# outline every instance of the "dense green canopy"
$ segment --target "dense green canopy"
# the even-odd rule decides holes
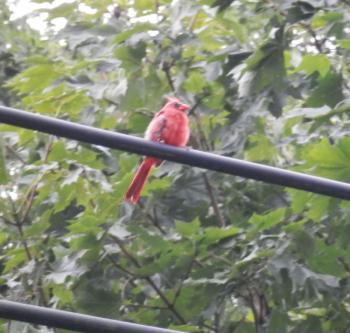
[[[123,202],[124,193],[140,160],[138,156],[0,124],[0,295],[8,299],[186,331],[212,333],[288,332],[293,333],[350,333],[350,255],[348,238],[350,233],[350,202],[166,162],[154,171],[137,207]],[[73,1],[59,4],[36,0],[38,9],[14,21],[7,1],[0,0],[0,103],[92,126],[141,136],[154,113],[163,105],[165,96],[175,96],[192,105],[190,147],[348,182],[350,178],[350,66],[350,2],[346,0],[304,1],[282,0],[167,0]],[[30,324],[2,321],[4,332],[37,332]],[[40,32],[31,26],[42,20]]]

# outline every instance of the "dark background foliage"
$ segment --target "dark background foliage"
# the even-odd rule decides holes
[[[350,291],[349,286],[350,261],[348,235],[350,231],[350,206],[348,202],[166,162],[152,174],[139,205],[133,207],[123,202],[123,197],[140,157],[1,124],[0,151],[0,291],[3,298],[191,332],[294,332],[349,332]],[[2,104],[102,128],[141,136],[153,115],[164,103],[163,97],[174,95],[192,105],[190,147],[225,155],[350,182],[349,97],[350,2],[346,1],[199,0],[79,1],[41,7],[20,19],[12,20],[8,4],[3,0],[0,4],[0,99]],[[2,330],[8,332],[49,331],[29,324],[3,321]],[[37,32],[27,23],[40,16],[47,27]],[[63,21],[64,29],[56,29]]]

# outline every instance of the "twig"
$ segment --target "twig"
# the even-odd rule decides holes
[[[217,200],[212,187],[210,183],[209,179],[206,173],[203,173],[203,177],[205,185],[209,195],[210,201],[211,199],[212,206],[217,217],[219,221],[219,223],[221,227],[225,227],[226,225],[224,217],[223,217],[219,208]]]
[[[12,199],[10,197],[10,202],[12,210],[13,220],[14,218],[14,223],[13,223],[16,227],[18,231],[20,237],[20,241],[26,253],[27,258],[29,261],[32,260],[32,256],[28,245],[25,237],[24,236],[23,230],[22,223],[16,211],[16,208],[14,203]]]
[[[166,231],[162,228],[158,221],[156,213],[156,210],[154,206],[153,209],[153,214],[154,216],[146,211],[146,209],[145,205],[141,202],[138,203],[140,206],[145,212],[146,217],[150,220],[153,225],[159,230],[161,234],[166,235]]]
[[[213,187],[211,183],[207,174],[203,172],[202,178],[203,176],[204,183],[209,196],[210,201],[214,211],[218,219],[220,227],[225,227],[226,223],[224,218],[219,207]],[[203,149],[203,144],[201,143],[204,143],[205,148],[208,150],[213,150],[210,148],[212,148],[208,141],[206,137],[203,129],[200,123],[199,115],[198,115],[196,111],[196,107],[198,106],[197,102],[192,109],[192,113],[193,113],[196,119],[197,129],[199,137],[203,140],[200,141],[196,140],[200,148]]]
[[[179,286],[175,292],[174,298],[173,299],[172,304],[175,305],[177,300],[181,293],[183,286],[184,282],[189,276],[191,272],[195,261],[195,257],[196,257],[197,252],[196,249],[194,255],[189,264],[183,279],[181,281]]]
[[[17,220],[16,221],[16,226],[20,236],[20,239],[24,248],[25,251],[28,259],[29,261],[32,260],[32,256],[28,245],[23,232],[23,228],[21,222]]]
[[[165,295],[159,288],[154,281],[153,281],[151,277],[147,276],[143,277],[157,294],[164,303],[169,311],[173,313],[173,315],[183,324],[187,323],[186,322],[186,321],[182,315],[178,312],[176,308],[168,299]],[[109,235],[117,244],[126,257],[128,257],[130,261],[134,264],[135,267],[140,268],[142,267],[135,257],[131,254],[129,252],[126,248],[122,241],[117,237],[112,235]]]
[[[345,271],[346,271],[349,276],[350,274],[350,267],[349,265],[343,257],[338,257],[337,260],[343,267]]]
[[[7,150],[23,164],[27,164],[26,163],[22,157],[9,145],[7,145],[5,146]]]
[[[248,287],[249,301],[251,308],[253,312],[255,325],[256,329],[256,333],[261,333],[262,331],[262,326],[265,321],[269,311],[265,296],[264,294],[259,293],[259,291],[254,288],[253,287],[254,291]]]
[[[17,225],[18,230],[21,237],[23,246],[25,250],[28,260],[34,259],[36,262],[36,258],[33,258],[30,252],[26,241],[23,232],[23,226],[28,216],[33,205],[36,191],[39,184],[45,173],[43,173],[36,179],[27,192],[27,194],[17,214],[14,204],[13,206],[14,214]],[[43,278],[39,277],[36,286],[37,291],[42,302],[44,306],[48,305],[42,284],[42,279]],[[43,158],[43,163],[47,163],[49,153],[52,147],[52,139],[50,139],[46,147],[45,152]],[[24,210],[19,218],[19,215],[23,208]]]
[[[200,147],[208,151],[209,150],[213,150],[211,145],[207,139],[205,133],[201,124],[201,120],[200,117],[197,112],[195,107],[193,107],[192,110],[192,114],[194,115],[196,122],[196,126],[199,138]]]
[[[127,274],[134,277],[136,276],[136,274],[125,268],[117,263],[112,257],[113,256],[107,255],[107,257],[112,263],[115,267]]]
[[[153,216],[150,216],[150,217],[154,223],[154,224],[163,235],[166,235],[166,231],[162,228],[158,221],[157,211],[155,206],[153,206]]]
[[[260,326],[258,321],[259,315],[256,308],[254,301],[255,296],[249,287],[246,289],[248,289],[249,299],[249,303],[253,313],[255,326],[256,332],[256,333],[260,333]]]
[[[172,91],[175,92],[175,88],[171,75],[170,71],[172,66],[173,66],[174,62],[174,60],[172,63],[164,62],[162,68],[166,76],[167,80],[168,83]]]
[[[323,53],[323,45],[326,39],[324,39],[321,41],[319,41],[315,32],[311,27],[310,25],[302,22],[298,23],[311,35],[314,40],[315,47],[316,47],[319,52],[319,53]]]
[[[33,204],[34,203],[35,193],[39,185],[40,181],[41,181],[45,174],[44,172],[43,174],[39,175],[35,181],[33,183],[27,192],[27,193],[20,208],[20,211],[24,210],[21,215],[22,215],[20,219],[21,224],[23,224],[27,218],[29,214]],[[53,142],[50,140],[47,145],[45,151],[45,153],[43,159],[43,163],[46,163],[48,158],[49,153],[51,150]]]

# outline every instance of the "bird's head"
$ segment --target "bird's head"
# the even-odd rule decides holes
[[[190,106],[181,102],[180,101],[180,100],[175,97],[168,97],[167,100],[167,106],[172,107],[176,109],[184,112],[190,109]]]

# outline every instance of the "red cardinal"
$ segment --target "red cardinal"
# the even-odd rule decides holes
[[[187,116],[186,112],[190,107],[187,105],[182,103],[176,98],[168,98],[168,101],[162,109],[156,114],[146,130],[145,137],[146,139],[180,147],[185,147],[188,141],[190,133],[188,116]],[[153,166],[158,166],[162,161],[152,157],[145,157],[138,169],[129,187],[125,196],[125,200],[129,201],[135,205],[139,199],[140,194],[147,178]]]

